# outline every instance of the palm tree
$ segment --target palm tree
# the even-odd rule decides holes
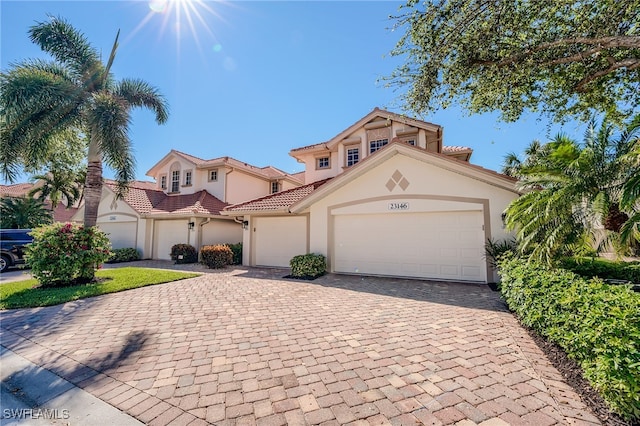
[[[44,51],[52,55],[54,61],[28,60],[13,66],[7,73],[0,74],[0,125],[2,129],[0,149],[0,171],[8,181],[14,181],[19,171],[19,166],[27,161],[45,163],[50,142],[61,132],[73,127],[82,129],[88,139],[87,170],[84,193],[85,201],[84,226],[95,226],[103,182],[102,173],[103,161],[115,171],[119,195],[123,195],[129,182],[134,178],[135,163],[128,134],[128,127],[131,120],[131,108],[146,107],[152,110],[158,123],[163,123],[169,118],[166,102],[156,89],[141,79],[124,79],[116,82],[110,73],[118,45],[119,30],[106,65],[101,62],[99,51],[90,45],[85,36],[63,19],[52,17],[49,21],[35,24],[29,31],[30,39]]]
[[[46,174],[33,176],[32,179],[40,181],[40,184],[29,191],[28,195],[32,197],[37,196],[38,199],[44,202],[48,198],[51,203],[51,210],[54,211],[58,205],[63,199],[65,200],[66,208],[70,208],[80,197],[80,190],[76,182],[77,173],[73,171],[61,170],[53,170]]]
[[[46,207],[42,201],[31,197],[7,197],[0,200],[0,226],[5,229],[28,229],[37,227],[43,225],[52,223],[52,213]]]
[[[589,244],[599,243],[596,248],[601,251],[609,243],[618,251],[633,242],[629,239],[623,240],[620,233],[634,211],[621,203],[624,187],[640,173],[640,167],[630,167],[626,160],[634,145],[640,132],[640,122],[632,121],[623,132],[616,136],[616,128],[605,120],[598,129],[594,121],[590,123],[585,134],[584,142],[580,144],[561,134],[553,140],[530,153],[529,157],[517,167],[515,175],[520,179],[519,186],[527,192],[508,206],[506,220],[508,229],[517,230],[517,237],[522,251],[530,251],[533,258],[549,262],[559,253]]]

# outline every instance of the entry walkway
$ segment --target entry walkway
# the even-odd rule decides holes
[[[1,343],[17,356],[47,370],[138,421],[152,425],[211,424],[221,425],[392,424],[399,425],[422,424],[496,425],[513,424],[600,424],[508,311],[496,293],[481,285],[336,275],[329,275],[310,282],[281,279],[286,270],[232,267],[223,271],[207,271],[201,277],[78,301],[52,307],[1,312]],[[38,367],[25,370],[23,379],[39,380]],[[172,268],[168,261],[135,265]],[[61,405],[49,409],[66,409]]]

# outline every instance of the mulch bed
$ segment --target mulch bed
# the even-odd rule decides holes
[[[640,426],[640,422],[632,422],[626,421],[616,414],[611,411],[603,399],[584,377],[581,369],[577,362],[569,358],[562,348],[556,344],[547,340],[535,331],[525,326],[523,326],[538,346],[546,355],[556,369],[562,374],[566,381],[581,397],[583,401],[601,421],[604,425],[611,426]]]

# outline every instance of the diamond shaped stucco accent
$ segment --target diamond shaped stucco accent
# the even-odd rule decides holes
[[[400,186],[400,187],[404,192],[410,184],[409,182],[402,174],[399,170],[396,170],[391,177],[387,182],[385,186],[390,192],[394,190],[396,186]]]

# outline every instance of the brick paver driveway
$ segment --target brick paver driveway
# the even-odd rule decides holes
[[[330,275],[311,282],[281,280],[282,270],[240,269],[208,274],[184,281],[153,286],[46,308],[2,312],[2,344],[22,356],[49,369],[114,406],[149,424],[256,424],[260,425],[353,424],[489,424],[591,424],[597,421],[502,304],[497,293],[478,285]]]

